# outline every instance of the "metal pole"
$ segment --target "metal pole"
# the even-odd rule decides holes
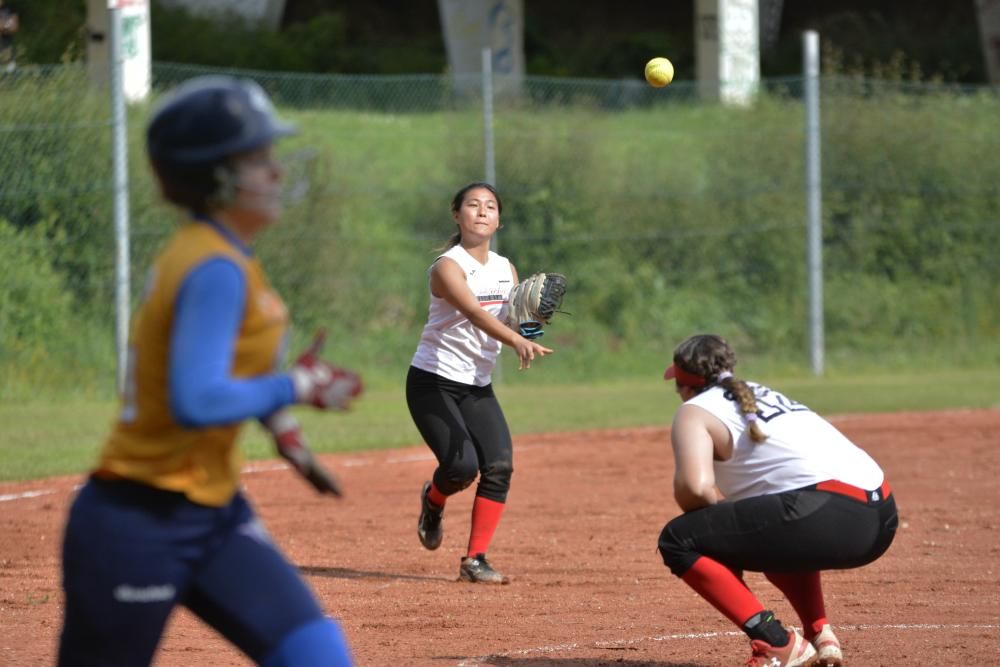
[[[492,49],[488,47],[482,49],[481,65],[482,69],[483,123],[484,151],[484,181],[496,187],[493,121],[493,83],[492,60]],[[493,375],[493,382],[499,384],[502,380],[502,366],[497,363]],[[490,245],[492,251],[499,253],[499,246],[497,234],[493,234]]]
[[[129,245],[126,112],[123,88],[123,67],[121,9],[113,4],[109,8],[110,30],[110,82],[113,123],[113,180],[114,202],[113,209],[116,246],[115,277],[116,319],[117,387],[119,392],[125,391],[130,300],[129,279]]]
[[[803,35],[803,64],[805,89],[806,173],[807,226],[809,293],[809,323],[811,362],[813,374],[820,377],[824,372],[823,268],[822,255],[822,212],[821,150],[820,145],[821,136],[819,88],[820,60],[818,32],[806,31]]]
[[[490,47],[482,49],[482,84],[483,104],[485,171],[485,181],[496,187],[493,123],[493,90],[492,51]],[[495,235],[492,240],[496,241]]]

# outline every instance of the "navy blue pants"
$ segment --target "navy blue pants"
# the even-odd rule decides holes
[[[899,523],[894,496],[867,503],[836,493],[806,489],[719,503],[682,514],[669,522],[660,533],[658,547],[664,562],[676,576],[681,577],[703,554],[737,571],[776,572],[802,572],[860,567],[879,558],[891,545]]]
[[[258,663],[293,630],[325,617],[310,589],[274,545],[244,497],[238,493],[227,506],[216,508],[194,504],[178,493],[169,492],[126,481],[89,480],[73,502],[65,532],[63,550],[64,624],[60,641],[59,666],[149,665],[172,610],[178,604],[184,605]]]
[[[503,504],[506,500],[513,470],[512,440],[504,415],[491,385],[480,387],[456,382],[411,366],[406,380],[406,398],[411,417],[426,443],[432,450],[439,464],[433,475],[434,484],[445,496],[464,490],[480,475],[477,495]]]

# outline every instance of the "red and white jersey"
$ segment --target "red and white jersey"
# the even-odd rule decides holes
[[[867,490],[878,489],[884,480],[884,472],[871,457],[827,421],[807,407],[770,388],[754,383],[747,383],[755,393],[758,409],[758,423],[768,438],[764,442],[754,443],[750,438],[748,425],[732,395],[720,386],[713,387],[686,401],[706,410],[721,420],[730,431],[734,445],[732,457],[726,461],[714,461],[714,468],[717,486],[728,499],[735,500],[792,490],[828,480],[835,480]]]
[[[424,328],[412,362],[413,366],[457,382],[484,387],[491,382],[491,376],[501,349],[501,343],[472,324],[462,313],[443,298],[436,297],[431,293],[428,320]],[[510,263],[506,258],[490,251],[485,265],[474,258],[460,245],[455,245],[436,259],[447,257],[458,263],[465,273],[468,285],[482,307],[495,316],[500,317],[508,301],[513,284],[513,275]]]

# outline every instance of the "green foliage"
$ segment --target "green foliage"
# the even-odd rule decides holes
[[[378,50],[352,39],[344,12],[324,10],[307,19],[289,24],[282,30],[276,31],[251,24],[237,15],[195,16],[181,7],[170,7],[154,0],[151,6],[153,60],[192,63],[204,66],[285,72],[327,73],[334,72],[391,73],[441,71],[443,63],[439,40],[427,37],[402,43],[396,48],[380,42]]]
[[[22,72],[10,81],[0,82],[0,93],[5,101],[0,110],[0,153],[11,158],[0,161],[0,247],[0,264],[5,270],[5,285],[0,291],[0,396],[23,397],[53,387],[83,393],[106,390],[114,353],[111,322],[113,286],[109,272],[101,271],[112,262],[110,159],[110,135],[107,104],[88,89],[83,68],[71,66]]]
[[[539,98],[500,97],[495,122],[497,180],[505,206],[498,247],[522,273],[559,270],[571,278],[564,309],[545,337],[559,352],[545,361],[552,377],[580,381],[635,377],[664,364],[674,344],[694,331],[719,330],[747,357],[801,369],[807,362],[808,320],[802,106],[792,90],[774,91],[745,109],[692,103],[680,81],[654,102],[606,105],[612,86],[533,81],[531,91],[548,88]],[[997,263],[1000,165],[992,146],[999,103],[994,93],[846,76],[823,80],[823,126],[825,333],[830,366],[933,364],[979,366],[998,361],[1000,277]],[[363,370],[371,386],[395,386],[403,379],[427,313],[426,269],[454,228],[448,207],[457,188],[483,176],[482,112],[453,104],[403,113],[318,109],[306,103],[281,110],[301,127],[301,135],[280,144],[290,195],[285,217],[261,238],[256,249],[293,314],[297,346],[321,325],[330,329],[330,354]],[[50,305],[37,311],[55,337],[45,339],[36,328],[16,339],[57,356],[69,350],[83,386],[110,386],[113,373],[114,236],[111,222],[110,133],[105,100],[88,92],[81,69],[69,68],[0,84],[13,104],[0,107],[0,149],[21,159],[0,162],[0,216],[8,221],[13,266],[48,266],[33,289]],[[181,217],[160,202],[141,148],[148,104],[129,109],[131,264],[133,295],[138,296],[149,261]],[[355,88],[360,98],[382,83],[346,77],[302,78],[292,75],[268,80],[290,100],[313,99],[301,90]],[[393,107],[440,92],[442,81],[413,80],[413,97],[397,99]],[[548,382],[543,374],[519,374],[505,354],[503,383]],[[66,342],[73,332],[86,332],[87,350]],[[46,252],[40,259],[23,249],[41,238]]]
[[[4,289],[0,294],[0,334],[2,338],[2,352],[7,360],[34,351],[44,352],[48,340],[53,337],[61,338],[67,335],[71,317],[72,300],[58,274],[52,265],[52,247],[42,225],[20,232],[0,218],[0,263],[6,274]]]
[[[86,24],[87,2],[60,0],[32,0],[25,2],[6,2],[18,12],[20,27],[15,38],[18,64],[74,62],[82,61],[86,53]]]
[[[0,295],[0,398],[22,400],[53,391],[61,393],[71,389],[77,397],[107,388],[106,375],[113,353],[106,336],[84,313],[79,312],[64,278],[55,267],[54,247],[64,235],[51,220],[20,231],[0,218],[0,266],[4,267],[5,279]]]
[[[67,283],[82,303],[90,304],[104,301],[107,295],[100,273],[95,269],[107,260],[111,218],[111,168],[110,113],[107,101],[90,89],[83,68],[71,66],[20,73],[13,82],[0,84],[4,103],[0,108],[0,125],[12,128],[0,136],[2,155],[18,157],[0,161],[0,179],[6,194],[0,202],[0,214],[18,229],[27,229],[43,223],[63,235],[51,247],[52,262],[67,279]]]
[[[298,0],[286,2],[282,29],[277,33],[257,29],[232,16],[213,22],[152,1],[152,44],[157,61],[250,68],[272,72],[289,71],[379,74],[442,73],[447,67],[438,8],[434,2],[385,3],[368,0]],[[856,1],[845,3],[784,3],[775,46],[762,45],[761,66],[765,78],[801,74],[801,32],[806,29],[819,31],[826,46],[850,57],[840,56],[851,68],[884,80],[885,64],[906,54],[907,70],[947,81],[982,82],[987,79],[977,25],[975,2],[922,2],[918,12],[908,0],[887,0],[877,3]],[[524,3],[524,36],[526,72],[534,76],[583,77],[640,81],[642,64],[655,54],[671,57],[680,81],[694,79],[694,2],[653,3],[579,2],[571,0]],[[87,3],[80,0],[10,0],[22,17],[22,29],[17,38],[20,63],[51,63],[83,60],[91,27],[86,24]]]

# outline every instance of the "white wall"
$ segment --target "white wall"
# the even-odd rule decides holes
[[[760,62],[758,0],[696,0],[695,26],[696,58],[696,75],[700,95],[705,99],[714,99],[733,104],[749,104],[755,96],[760,82]]]
[[[119,8],[122,24],[121,45],[123,92],[127,101],[136,102],[147,98],[151,87],[151,51],[150,20],[148,0],[115,0]],[[87,0],[88,7],[87,20],[88,44],[87,51],[88,73],[92,86],[107,87],[110,77],[110,45],[109,0]]]
[[[991,84],[1000,84],[1000,0],[976,0],[977,15],[979,24],[981,41],[988,78]]]
[[[482,72],[482,49],[489,47],[492,52],[492,68],[498,90],[506,88],[519,88],[525,74],[525,66],[523,40],[524,30],[524,0],[438,0],[438,4],[450,72],[455,78],[457,87],[479,90],[481,83],[475,77]]]
[[[193,14],[204,15],[210,15],[214,13],[231,13],[242,17],[251,22],[273,29],[278,28],[282,19],[285,7],[285,0],[160,0],[164,6],[184,7]]]

